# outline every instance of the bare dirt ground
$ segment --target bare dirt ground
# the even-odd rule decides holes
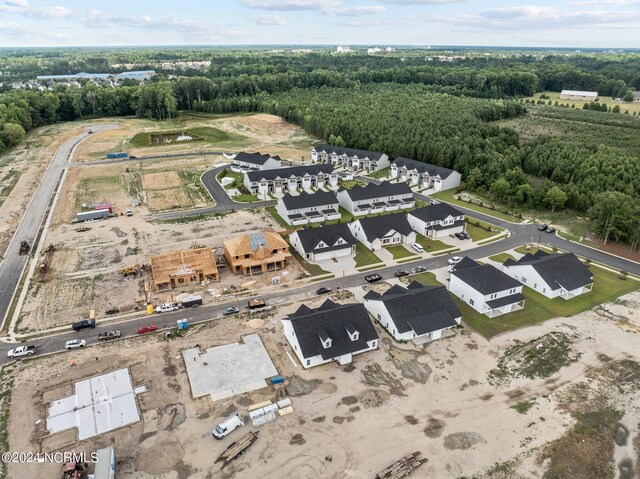
[[[279,319],[298,305],[286,307],[259,318],[234,317],[214,322],[190,337],[170,340],[149,336],[17,364],[8,374],[14,380],[9,425],[11,451],[34,450],[90,451],[112,444],[119,459],[117,477],[129,479],[243,478],[369,478],[404,455],[419,450],[430,461],[413,475],[417,477],[542,478],[548,468],[565,467],[565,473],[548,477],[613,478],[618,456],[636,460],[632,438],[638,437],[640,378],[626,374],[625,361],[637,365],[640,342],[640,293],[633,293],[622,299],[572,318],[561,318],[493,338],[490,342],[463,328],[453,337],[428,344],[424,349],[393,343],[384,332],[379,350],[358,356],[353,364],[341,367],[334,363],[305,371],[291,362]],[[135,384],[145,384],[149,390],[138,398],[144,420],[139,423],[78,444],[73,434],[47,435],[44,427],[46,403],[69,392],[71,381],[123,367],[130,367]],[[193,401],[180,351],[196,344],[206,347],[237,341],[241,335],[258,330],[276,367],[287,379],[284,386],[270,387],[215,403],[206,397]],[[547,378],[532,379],[513,377],[496,384],[489,381],[488,374],[502,354],[519,341],[526,342],[557,330],[571,338],[571,348],[580,358]],[[234,411],[247,415],[247,405],[284,396],[292,397],[294,413],[261,427],[258,441],[235,462],[222,471],[213,461],[241,432],[216,442],[210,432],[219,419]],[[614,436],[583,435],[573,430],[579,413],[595,402],[621,411],[620,424],[628,431],[626,446],[614,445]],[[60,466],[31,464],[9,469],[9,477],[53,477]],[[595,476],[581,469],[594,456],[605,474]]]
[[[134,217],[121,216],[87,224],[92,228],[85,232],[76,232],[77,226],[59,220],[54,222],[46,237],[46,244],[54,244],[56,249],[44,282],[40,282],[38,273],[32,282],[21,315],[21,327],[37,330],[63,325],[75,320],[88,317],[89,311],[95,309],[98,317],[103,317],[106,310],[116,306],[123,312],[131,311],[142,306],[135,303],[135,297],[144,291],[144,279],[150,279],[150,272],[144,272],[143,277],[123,277],[118,270],[125,266],[148,263],[150,255],[177,249],[186,249],[196,244],[218,248],[221,255],[223,241],[248,231],[279,228],[267,213],[244,210],[222,216],[185,224],[154,224],[139,220],[146,208],[134,208]],[[219,291],[232,285],[238,287],[248,281],[247,277],[237,276],[221,268],[221,282],[156,294],[152,300],[158,303],[166,300],[169,293],[200,292],[207,302],[213,298],[208,289]],[[258,289],[271,284],[271,277],[280,275],[283,283],[292,282],[302,274],[302,268],[293,260],[285,273],[269,273],[254,277],[249,289]],[[114,187],[111,199],[120,197]]]
[[[66,123],[44,127],[33,131],[28,134],[24,143],[10,151],[0,156],[0,254],[4,254],[10,240],[24,212],[33,193],[37,189],[40,180],[50,161],[53,154],[60,145],[82,131],[84,127],[97,122],[82,122]]]
[[[308,160],[314,140],[307,135],[301,128],[286,122],[281,117],[265,114],[255,114],[251,115],[213,115],[193,116],[185,115],[171,121],[159,122],[129,118],[118,120],[124,128],[98,134],[77,148],[77,162],[104,160],[107,152],[126,151],[135,156],[159,155],[170,153],[191,153],[204,150],[216,150],[228,152],[251,151],[260,151],[280,156],[284,159],[300,161],[303,156]],[[138,133],[147,133],[186,129],[199,127],[214,127],[232,135],[229,139],[214,141],[181,142],[143,147],[131,145],[130,140]]]

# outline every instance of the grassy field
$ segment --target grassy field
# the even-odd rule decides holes
[[[158,131],[152,132],[140,132],[133,136],[129,141],[131,147],[165,146],[174,142],[164,143],[160,138],[172,138],[176,136],[185,135],[194,138],[187,143],[207,142],[208,143],[220,143],[244,139],[239,135],[230,134],[214,127],[201,126],[199,127],[192,127],[181,130]],[[154,141],[155,137],[159,141]],[[176,144],[184,142],[175,142]]]
[[[417,233],[416,238],[416,243],[420,244],[424,248],[426,252],[431,253],[451,248],[451,246],[439,240],[435,240],[429,239]]]
[[[557,100],[558,105],[566,105],[570,107],[574,104],[576,109],[582,109],[584,104],[592,103],[590,101],[570,100],[560,100],[560,92],[542,91],[544,92],[537,93],[527,99],[539,100],[541,95],[549,96],[549,99],[544,99],[545,103],[551,101],[554,106]],[[611,108],[616,105],[620,106],[622,115],[627,109],[632,116],[635,111],[636,115],[640,114],[640,102],[631,102],[615,101],[612,97],[600,96],[598,102],[600,104],[604,103]]]
[[[454,199],[455,190],[447,190],[430,195],[433,197],[450,203],[456,205],[470,209],[477,212],[492,216],[515,223],[522,223],[522,219],[512,215],[488,208],[459,200]]]
[[[436,277],[433,273],[429,272],[422,272],[424,273],[419,273],[415,275],[411,275],[411,276],[407,278],[408,282],[417,281],[426,286],[444,286],[439,282],[437,281]]]
[[[366,175],[368,176],[375,179],[384,178],[388,176],[389,174],[390,166],[379,171],[371,173],[372,174]]]
[[[396,245],[394,246],[388,247],[387,250],[392,254],[394,259],[400,259],[415,256],[415,253],[414,253],[410,251],[403,245]]]
[[[495,261],[500,263],[504,263],[507,259],[517,260],[513,256],[506,253],[500,253],[489,257],[490,260]]]
[[[237,202],[250,203],[255,202],[259,200],[258,196],[254,194],[241,194],[232,197],[232,200]]]
[[[221,184],[221,180],[226,177],[233,178],[234,182],[224,186],[225,189],[229,189],[238,188],[243,185],[244,179],[244,175],[238,172],[234,172],[229,169],[226,169],[222,171],[217,175],[217,179]]]
[[[346,189],[350,189],[357,185],[364,186],[366,186],[367,183],[364,181],[359,179],[355,179],[355,180],[340,182],[340,186],[344,187]]]
[[[596,249],[601,249],[601,244],[591,240],[582,238],[581,241],[581,236],[565,231],[557,230],[558,236],[567,240],[586,245]]]
[[[494,225],[471,218],[465,217],[467,221],[467,226],[466,230],[469,234],[474,242],[482,241],[488,238],[495,236],[500,233],[504,231],[503,229]]]
[[[374,264],[381,263],[382,261],[376,254],[365,247],[362,243],[358,242],[356,246],[356,252],[355,259],[357,268]]]
[[[625,280],[619,279],[618,274],[614,273],[592,266],[591,270],[594,275],[593,291],[569,300],[558,298],[550,299],[526,287],[523,288],[523,293],[526,298],[524,309],[491,319],[479,313],[469,306],[454,298],[463,315],[463,321],[479,333],[488,338],[500,333],[540,323],[557,316],[569,317],[611,301],[630,292],[640,289],[640,282],[629,279]]]
[[[277,211],[275,206],[268,206],[267,209],[268,213],[277,221],[280,226],[286,229],[292,228],[291,227],[291,226],[285,222],[283,218],[281,217]]]

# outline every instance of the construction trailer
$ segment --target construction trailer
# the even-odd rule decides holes
[[[116,456],[113,447],[107,447],[97,451],[97,459],[93,475],[94,479],[114,479],[115,477]]]
[[[196,285],[206,281],[219,281],[219,275],[214,256],[211,248],[206,246],[187,250],[178,250],[157,255],[150,258],[153,281],[156,290],[174,289],[179,287]]]
[[[98,220],[104,219],[109,217],[110,213],[108,209],[101,209],[95,210],[90,211],[80,212],[76,214],[76,221],[79,222]]]

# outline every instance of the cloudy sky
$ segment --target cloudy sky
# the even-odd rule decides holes
[[[0,0],[0,47],[24,46],[205,45],[240,44],[460,45],[600,47],[640,47],[640,0],[339,0],[48,0]]]

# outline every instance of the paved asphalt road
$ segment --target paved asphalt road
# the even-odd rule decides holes
[[[68,160],[73,149],[78,143],[90,135],[88,127],[83,133],[64,143],[56,152],[43,176],[42,181],[29,204],[6,252],[5,257],[0,264],[0,319],[4,319],[7,314],[14,293],[17,288],[21,275],[29,256],[19,256],[19,246],[21,241],[25,240],[32,244],[32,254],[35,247],[33,243],[43,222],[56,187],[63,171],[68,165]],[[116,127],[116,125],[105,125],[90,127],[94,132],[102,131]]]

